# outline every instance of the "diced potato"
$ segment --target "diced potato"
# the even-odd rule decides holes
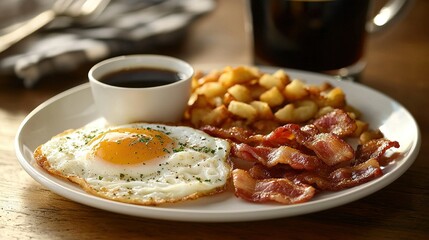
[[[356,120],[355,122],[357,127],[353,134],[354,137],[358,137],[362,135],[362,133],[368,130],[369,124],[365,122],[360,120]]]
[[[192,93],[189,98],[188,101],[188,106],[190,106],[194,105],[198,98],[198,94],[194,93]]]
[[[259,85],[260,84],[256,84],[252,85],[248,85],[247,88],[249,89],[252,99],[259,99],[261,94],[262,94],[269,89],[264,87]]]
[[[306,90],[304,82],[300,80],[296,79],[294,79],[285,87],[284,92],[285,95],[288,100],[293,101],[302,99],[309,95],[307,90]]]
[[[224,120],[228,118],[229,117],[229,113],[225,105],[220,105],[211,111],[206,115],[202,118],[202,123],[207,125],[220,126]]]
[[[277,119],[284,123],[300,123],[305,122],[309,120],[315,116],[318,110],[318,107],[316,103],[310,100],[303,100],[305,101],[301,101],[293,103],[288,104],[282,108],[280,109],[274,114],[276,118]]]
[[[328,113],[333,111],[335,109],[330,106],[326,106],[321,108],[320,108],[317,113],[315,117],[317,118],[322,116]]]
[[[256,109],[258,117],[258,119],[271,119],[273,118],[273,114],[271,109],[268,103],[260,101],[254,101],[250,102],[250,105]]]
[[[296,108],[294,112],[294,117],[297,122],[304,122],[309,120],[315,116],[318,111],[318,107],[316,103],[310,100],[303,100],[305,101],[300,101],[295,103]]]
[[[345,95],[343,91],[339,88],[337,87],[335,88],[334,88],[327,93],[325,97],[326,97],[326,105],[329,106],[336,108],[344,107],[346,102]]]
[[[225,72],[221,74],[219,78],[219,82],[223,85],[227,87],[229,87],[235,84],[240,84],[245,83],[258,77],[258,76],[255,72],[255,70],[247,67],[242,66],[238,66],[240,67],[232,68],[230,67],[225,69]]]
[[[248,88],[242,85],[238,84],[236,84],[229,88],[228,88],[227,92],[232,95],[233,98],[238,101],[245,102],[250,102],[252,99],[250,92]]]
[[[224,86],[218,82],[208,82],[198,88],[196,92],[198,94],[204,95],[209,98],[213,98],[214,97],[223,95],[226,91],[227,90],[225,86]]]
[[[354,107],[350,105],[346,105],[344,108],[348,113],[352,113],[355,119],[360,118],[362,114],[359,110]]]
[[[290,81],[289,77],[284,70],[280,69],[278,70],[274,73],[272,75],[277,78],[281,80],[285,85],[289,83]]]
[[[223,97],[221,96],[218,96],[214,97],[210,99],[209,100],[209,101],[211,105],[211,106],[215,107],[219,106],[223,104]]]
[[[235,100],[235,99],[231,94],[227,92],[227,93],[224,94],[223,99],[223,104],[227,106],[227,104],[228,106],[230,102]]]
[[[281,69],[269,74],[261,72],[256,68],[245,66],[227,67],[221,70],[215,70],[205,75],[197,72],[194,76],[192,82],[192,93],[188,103],[188,107],[184,114],[184,120],[189,120],[194,127],[199,127],[205,124],[221,127],[241,126],[261,132],[269,131],[285,123],[305,123],[312,119],[317,118],[337,108],[345,110],[352,119],[356,120],[357,128],[353,134],[354,137],[359,138],[362,143],[380,136],[380,132],[368,130],[368,123],[360,120],[360,112],[346,103],[345,94],[342,90],[328,83],[310,85],[299,79],[291,79],[285,71]]]
[[[283,89],[286,85],[286,80],[283,78],[279,78],[269,74],[264,74],[259,80],[259,84],[264,87],[268,89],[273,88],[271,87],[276,87],[280,89]]]
[[[228,111],[235,115],[246,119],[251,121],[252,120],[256,118],[257,114],[257,110],[249,104],[237,101],[231,101],[229,105],[228,106]]]
[[[353,112],[347,112],[348,116],[353,119],[357,119],[357,117],[355,113]]]
[[[283,123],[291,123],[295,122],[294,113],[295,106],[292,104],[287,104],[282,108],[278,110],[274,114],[275,118]]]
[[[383,134],[378,130],[368,130],[366,131],[365,131],[359,136],[359,140],[361,144],[364,144],[368,142],[373,139],[377,139],[383,137]]]
[[[189,105],[195,108],[200,108],[209,107],[211,106],[210,99],[208,98],[204,95],[199,95],[195,93],[193,94],[192,94],[188,102],[188,106]]]
[[[278,106],[282,104],[284,100],[284,97],[278,89],[277,87],[273,87],[260,95],[260,100],[264,102],[268,103],[269,106],[272,107]]]
[[[190,120],[193,125],[194,126],[198,127],[201,126],[202,122],[202,119],[211,112],[212,109],[208,108],[193,108],[195,109],[191,109],[190,116]]]
[[[206,75],[202,77],[198,78],[198,85],[204,85],[205,83],[212,82],[217,82],[219,78],[222,73],[222,71],[220,70],[213,70]]]

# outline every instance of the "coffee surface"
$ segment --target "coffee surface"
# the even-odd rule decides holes
[[[105,76],[101,77],[100,81],[106,84],[119,87],[136,88],[144,88],[161,86],[173,83],[182,80],[181,74],[175,71],[170,70],[166,69],[148,68],[131,68],[129,69],[125,69],[107,74]]]

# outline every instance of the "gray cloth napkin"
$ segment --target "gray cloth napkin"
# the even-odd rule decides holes
[[[87,23],[77,23],[66,17],[56,19],[49,26],[14,46],[13,50],[4,52],[0,56],[0,73],[14,75],[23,80],[24,86],[31,88],[43,77],[54,73],[71,71],[84,64],[96,62],[112,56],[127,54],[140,53],[157,47],[175,44],[185,33],[186,28],[198,17],[212,10],[215,6],[215,0],[112,0],[100,15],[92,21]]]

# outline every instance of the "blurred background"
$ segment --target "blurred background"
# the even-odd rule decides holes
[[[6,76],[11,76],[21,79],[24,86],[30,88],[37,84],[39,80],[55,74],[68,73],[78,70],[88,64],[93,64],[109,57],[130,54],[167,52],[178,47],[186,35],[189,28],[202,16],[207,14],[215,9],[216,4],[215,0],[185,0],[181,1],[161,0],[121,0],[34,0],[20,1],[6,0],[1,2],[0,9],[7,14],[1,15],[0,46],[0,73]]]

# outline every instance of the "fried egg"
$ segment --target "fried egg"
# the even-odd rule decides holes
[[[154,205],[196,198],[221,192],[225,189],[231,174],[231,165],[228,158],[230,146],[226,140],[212,137],[204,132],[188,127],[140,123],[112,127],[98,126],[88,126],[75,130],[68,130],[54,137],[37,148],[34,153],[35,160],[40,166],[52,174],[60,176],[78,184],[86,191],[105,198],[122,202],[146,205]]]

